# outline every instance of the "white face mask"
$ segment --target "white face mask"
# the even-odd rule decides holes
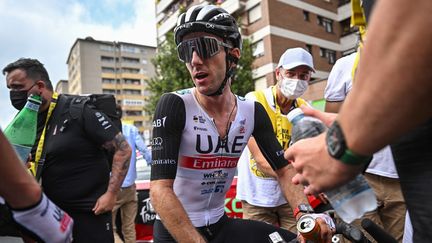
[[[279,85],[282,93],[286,98],[291,99],[295,99],[299,97],[305,93],[308,87],[308,81],[298,79],[294,79],[283,77]]]

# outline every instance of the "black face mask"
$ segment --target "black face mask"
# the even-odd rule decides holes
[[[22,110],[24,107],[27,101],[28,95],[28,91],[33,88],[36,84],[35,82],[29,89],[25,90],[10,90],[10,98],[12,106],[18,110]]]

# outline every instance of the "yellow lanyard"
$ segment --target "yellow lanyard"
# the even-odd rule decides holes
[[[39,162],[41,158],[44,145],[45,135],[48,122],[51,115],[57,103],[58,95],[58,93],[54,92],[52,96],[51,102],[48,111],[47,116],[45,121],[44,128],[40,137],[36,151],[35,158],[35,164],[32,170],[33,175],[36,176],[36,168],[38,168]]]

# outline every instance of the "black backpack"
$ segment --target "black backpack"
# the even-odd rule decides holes
[[[120,116],[116,108],[116,100],[114,95],[108,94],[101,94],[79,95],[70,95],[66,94],[67,100],[68,98],[67,104],[69,104],[69,113],[72,121],[78,119],[79,122],[81,122],[83,109],[86,104],[91,108],[101,112],[108,116],[115,126],[122,132],[122,125],[121,121]],[[105,151],[108,160],[110,171],[111,169],[113,160],[114,152],[109,151]]]

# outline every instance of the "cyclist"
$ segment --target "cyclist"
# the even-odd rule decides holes
[[[250,136],[253,135],[264,156],[276,172],[283,191],[298,218],[304,213],[313,213],[301,188],[290,183],[294,172],[283,157],[283,150],[274,135],[271,123],[263,107],[259,103],[246,100],[233,94],[230,87],[235,69],[241,53],[241,37],[235,19],[223,9],[212,5],[191,7],[187,12],[179,16],[178,23],[174,31],[179,59],[185,63],[196,87],[162,95],[158,103],[153,122],[153,128],[151,186],[150,194],[152,203],[158,215],[154,225],[154,242],[270,242],[277,242],[278,236],[288,241],[296,237],[293,233],[263,222],[228,218],[224,213],[224,200],[233,178],[239,158]],[[334,226],[333,222],[325,215],[312,214],[321,226],[321,237],[330,243]]]
[[[24,234],[41,242],[62,243],[72,242],[72,231],[74,222],[70,216],[58,207],[43,193],[41,188],[36,181],[27,171],[2,132],[0,130],[0,203],[6,202],[12,213],[12,217]]]

